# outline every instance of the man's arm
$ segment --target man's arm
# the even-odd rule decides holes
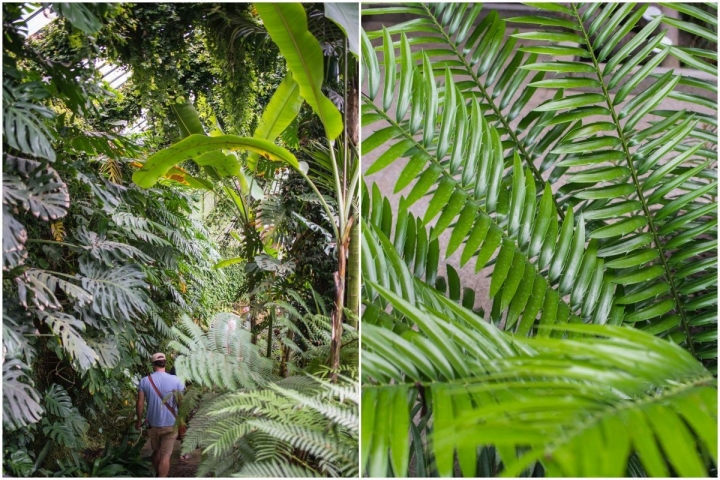
[[[145,397],[143,389],[139,389],[138,393],[138,397],[136,405],[136,410],[137,420],[135,425],[137,430],[140,430],[142,422],[142,418],[144,409],[144,405]]]

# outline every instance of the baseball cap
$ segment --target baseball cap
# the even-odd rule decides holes
[[[152,355],[152,362],[154,362],[162,360],[166,360],[164,353],[156,353]]]

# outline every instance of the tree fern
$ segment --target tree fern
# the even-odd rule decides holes
[[[261,356],[263,349],[251,342],[252,333],[242,328],[242,320],[235,315],[222,313],[216,315],[206,333],[188,317],[183,318],[183,328],[175,328],[176,340],[169,345],[180,353],[176,361],[178,376],[197,385],[186,396],[181,407],[181,416],[197,405],[199,409],[190,422],[183,446],[183,452],[190,452],[199,447],[203,452],[203,461],[198,471],[202,476],[211,473],[219,476],[271,468],[280,459],[294,466],[287,472],[303,469],[306,474],[325,476],[351,476],[357,472],[358,413],[359,391],[355,379],[340,375],[338,384],[307,375],[279,379],[273,372],[271,359]],[[302,353],[315,352],[309,358],[327,358],[326,351],[319,357],[316,350],[329,344],[330,323],[326,316],[301,314],[294,306],[287,303],[288,311],[307,324],[315,319],[319,320],[322,334],[316,337],[310,329],[310,336],[303,338],[303,330],[295,328]],[[295,295],[302,309],[308,305]],[[344,337],[352,335],[352,330],[346,330]],[[306,350],[313,342],[319,344]],[[301,371],[296,365],[290,370]]]
[[[295,458],[301,451],[306,458],[304,465],[309,471],[327,476],[347,476],[357,471],[357,415],[358,393],[356,388],[354,397],[339,400],[335,397],[320,399],[322,394],[326,394],[329,386],[314,381],[313,393],[303,393],[279,387],[270,389],[224,394],[203,405],[193,418],[183,447],[184,451],[192,451],[198,446],[203,449],[205,468],[220,475],[234,472],[226,469],[233,465],[245,468],[259,468],[266,463],[272,463],[279,458],[296,465]],[[228,464],[228,457],[234,457],[236,461]],[[298,405],[303,405],[308,408],[299,409]]]
[[[368,15],[405,11],[417,18],[365,36],[365,62],[369,76],[364,108],[364,124],[382,121],[385,125],[363,141],[364,153],[382,147],[382,154],[367,170],[370,175],[402,157],[411,158],[395,185],[396,192],[413,184],[404,204],[410,206],[429,191],[432,196],[424,221],[439,215],[433,236],[454,224],[449,253],[465,242],[468,246],[462,262],[474,257],[486,261],[499,246],[501,253],[494,268],[490,294],[495,298],[494,316],[504,312],[519,291],[524,296],[533,277],[519,273],[529,260],[552,288],[542,299],[543,307],[562,319],[631,324],[671,337],[702,358],[715,358],[714,315],[716,307],[712,249],[715,245],[714,178],[709,167],[717,154],[704,143],[711,140],[697,122],[716,123],[710,115],[657,110],[664,98],[692,99],[676,89],[682,78],[672,72],[655,76],[653,69],[668,53],[683,56],[684,50],[674,47],[653,55],[652,50],[664,33],[651,36],[660,19],[644,29],[612,56],[611,52],[635,24],[645,7],[633,10],[630,6],[540,6],[563,13],[563,20],[540,16],[513,19],[538,30],[514,34],[503,44],[504,22],[492,11],[475,27],[480,8],[457,4],[366,9]],[[538,88],[557,89],[557,95],[537,108],[526,108]],[[382,63],[369,39],[383,37]],[[630,99],[629,95],[642,80],[651,85]],[[413,45],[432,41],[432,49],[413,52]],[[574,54],[583,61],[553,61],[566,54]],[[548,42],[540,46],[522,47],[525,39]],[[555,194],[545,182],[551,182],[564,181]],[[528,113],[513,128],[509,124],[526,109]],[[522,83],[527,72],[536,72],[530,84]],[[587,93],[569,93],[569,88],[588,88]],[[560,41],[575,42],[575,47],[557,46]],[[711,82],[697,80],[703,88],[712,89]],[[436,85],[436,76],[445,77],[442,86]],[[462,73],[472,80],[454,81]],[[520,96],[509,106],[513,91]],[[439,36],[442,42],[433,41],[428,33]],[[582,21],[594,21],[587,31]],[[386,74],[381,85],[381,63]],[[568,167],[588,167],[574,172]],[[391,35],[400,34],[399,43]]]
[[[270,362],[262,357],[257,346],[252,344],[250,332],[242,328],[242,320],[233,314],[218,314],[206,334],[187,316],[182,317],[182,330],[172,327],[178,338],[168,346],[181,352],[176,364],[178,375],[185,380],[191,380],[202,386],[219,387],[225,390],[235,390],[242,387],[253,389],[266,385],[273,377]],[[191,336],[187,336],[182,332],[188,332]]]

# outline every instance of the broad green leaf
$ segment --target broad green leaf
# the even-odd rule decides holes
[[[308,29],[305,9],[301,3],[256,3],[255,7],[263,21],[264,26],[286,60],[288,67],[293,74],[294,80],[298,83],[302,97],[309,103],[324,125],[327,137],[332,140],[338,137],[343,129],[343,122],[341,114],[334,105],[321,91],[324,75],[324,58],[319,42]]]
[[[331,20],[343,30],[348,44],[348,49],[359,58],[361,54],[359,41],[360,35],[360,30],[359,5],[355,3],[324,3],[325,12],[325,16]]]
[[[209,166],[214,168],[218,175],[222,177],[232,177],[239,176],[241,173],[240,163],[235,155],[226,155],[220,151],[210,151],[199,156],[193,159],[196,164],[202,166]]]
[[[141,168],[133,174],[133,181],[142,188],[151,188],[170,168],[186,159],[194,159],[205,153],[218,150],[245,150],[254,151],[273,161],[281,161],[296,169],[300,167],[294,155],[286,150],[267,141],[253,138],[225,135],[214,137],[209,137],[201,135],[191,135],[185,139],[152,155]]]
[[[281,82],[264,111],[260,123],[254,132],[253,137],[273,142],[293,121],[297,116],[302,105],[302,99],[299,86],[293,78],[291,73],[288,73],[283,81]],[[257,161],[259,157],[257,153],[252,153],[248,156],[247,163],[249,171],[254,171],[257,165]],[[332,5],[327,3],[326,7]]]
[[[192,103],[188,99],[183,103],[175,103],[171,104],[171,108],[178,122],[178,126],[180,130],[181,137],[185,138],[193,134],[198,134],[202,135],[206,133],[203,127],[198,114]]]

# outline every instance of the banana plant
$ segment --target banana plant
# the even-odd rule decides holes
[[[148,158],[143,167],[134,174],[133,179],[140,187],[149,188],[181,161],[190,159],[199,165],[210,168],[222,177],[236,178],[241,174],[221,151],[250,151],[247,168],[254,173],[261,157],[270,162],[279,162],[295,170],[305,179],[316,195],[331,225],[337,249],[338,267],[335,277],[335,302],[331,351],[329,361],[331,368],[338,370],[343,326],[343,310],[345,305],[347,266],[350,239],[357,216],[356,206],[360,171],[357,152],[347,139],[338,140],[344,129],[342,114],[321,90],[324,75],[322,50],[316,38],[308,31],[306,14],[302,4],[257,4],[256,9],[268,33],[286,60],[289,73],[273,96],[253,137],[242,137],[231,135],[206,136],[194,134]],[[333,211],[317,187],[323,182],[323,175],[308,171],[308,165],[286,149],[272,143],[296,118],[303,101],[307,102],[323,123],[327,145],[320,154],[310,153],[315,157],[327,155],[333,182],[329,185],[336,193],[337,213]],[[359,259],[351,258],[354,271],[359,271]],[[359,275],[352,276],[359,290]]]

